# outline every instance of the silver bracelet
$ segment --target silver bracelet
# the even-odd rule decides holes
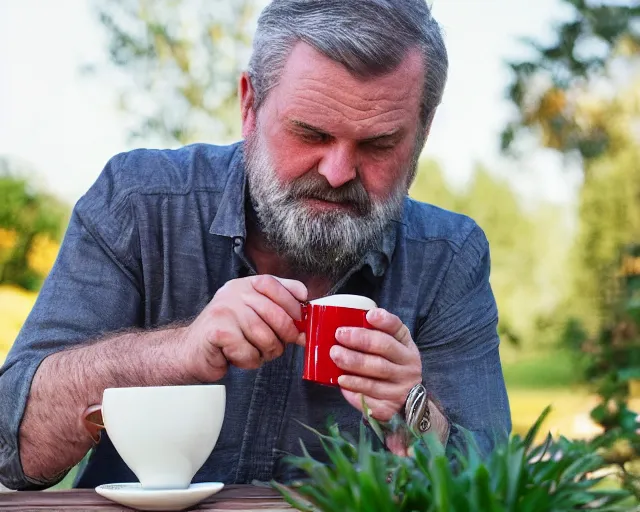
[[[423,383],[418,383],[409,392],[405,401],[404,418],[406,425],[411,429],[420,434],[426,433],[431,428],[431,421],[429,405],[429,399],[427,391]]]

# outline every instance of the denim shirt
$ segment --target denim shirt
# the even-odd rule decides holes
[[[175,150],[137,150],[112,157],[95,183],[76,205],[57,260],[0,373],[0,482],[13,489],[43,488],[54,482],[37,482],[25,477],[19,457],[18,432],[33,377],[41,361],[49,355],[126,328],[154,328],[195,317],[227,281],[255,273],[245,254],[245,182],[242,143],[223,147],[199,144]],[[399,316],[408,327],[421,353],[424,382],[451,422],[448,446],[462,446],[470,435],[484,452],[507,437],[512,425],[500,361],[496,306],[489,282],[490,264],[488,243],[482,230],[469,218],[406,198],[402,215],[389,223],[379,246],[369,252],[334,287],[331,293],[365,294],[383,308]],[[304,425],[325,429],[329,420],[356,437],[363,416],[345,401],[339,389],[302,381],[303,348],[289,345],[281,357],[252,371],[231,367],[220,383],[226,385],[227,401],[224,424],[214,451],[194,478],[194,482],[250,483],[254,480],[287,480],[292,474],[282,459],[285,454],[300,454],[300,439],[312,455],[323,459],[318,439]],[[106,434],[94,449],[75,483],[80,487],[137,480],[117,453]]]

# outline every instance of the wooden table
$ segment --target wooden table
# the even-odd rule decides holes
[[[134,510],[114,503],[100,496],[92,490],[66,490],[58,491],[15,492],[0,493],[0,511],[77,511],[103,512],[129,511]],[[193,511],[261,511],[261,510],[290,512],[294,509],[284,502],[277,492],[267,487],[261,487],[249,485],[228,485],[221,491],[188,510]]]

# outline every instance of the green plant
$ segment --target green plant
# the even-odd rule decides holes
[[[566,511],[584,509],[606,511],[631,510],[621,502],[630,497],[627,490],[609,490],[601,488],[602,477],[592,475],[606,466],[604,459],[586,442],[573,442],[565,438],[554,440],[550,435],[542,445],[534,445],[533,441],[550,409],[546,409],[524,438],[516,435],[483,459],[470,441],[468,449],[457,451],[450,460],[443,447],[431,434],[414,440],[412,457],[400,457],[386,451],[374,449],[365,426],[361,427],[359,442],[354,442],[340,432],[337,426],[332,426],[327,435],[316,432],[331,463],[325,464],[311,457],[303,445],[303,457],[288,457],[288,462],[308,475],[306,479],[286,486],[275,482],[271,483],[291,505],[305,512],[409,511],[432,512],[476,511],[483,512],[517,512]]]
[[[592,440],[592,445],[601,451],[603,458],[615,466],[623,486],[632,492],[640,499],[640,479],[639,472],[633,468],[640,459],[640,436],[637,432],[637,413],[629,408],[630,381],[640,378],[640,245],[631,245],[623,250],[618,276],[612,280],[609,317],[596,338],[585,342],[584,347],[591,356],[591,362],[587,370],[587,376],[594,385],[600,398],[600,402],[591,412],[591,418],[603,428],[603,434]]]

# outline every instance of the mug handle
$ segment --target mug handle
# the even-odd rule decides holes
[[[294,320],[294,323],[299,332],[306,332],[307,314],[309,305],[308,301],[300,304],[301,308],[301,321]]]
[[[85,428],[89,432],[95,444],[99,443],[101,436],[101,430],[105,429],[102,413],[102,404],[96,404],[88,407],[84,412],[82,416],[83,423]]]

